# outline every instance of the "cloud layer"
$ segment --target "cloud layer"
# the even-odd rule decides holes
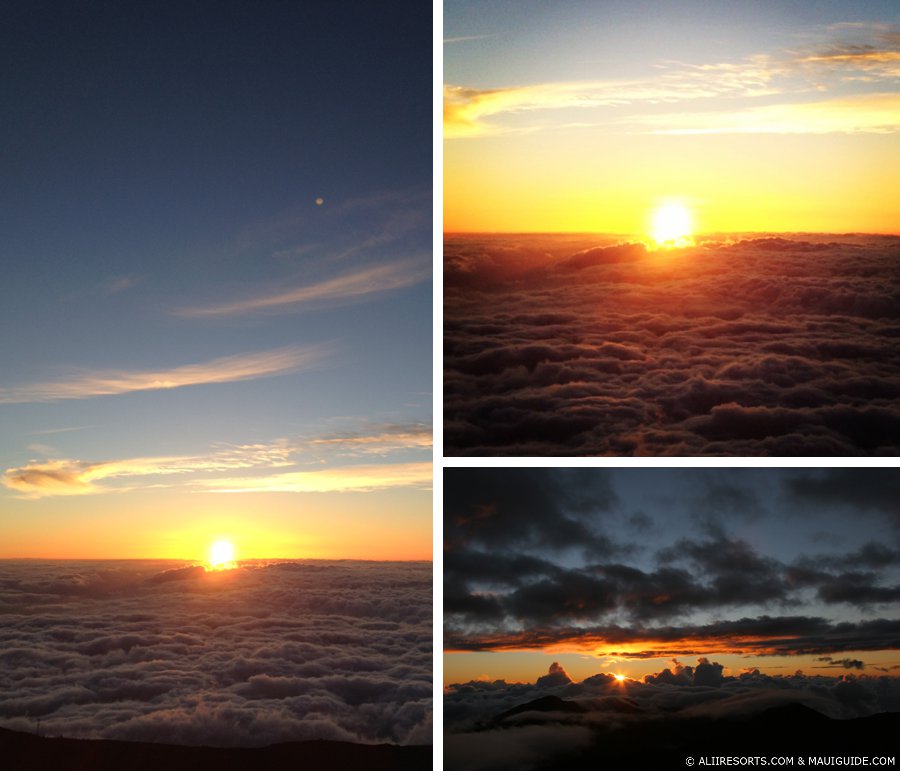
[[[741,471],[728,476],[696,470],[498,469],[450,469],[444,475],[444,646],[447,651],[542,650],[550,648],[636,659],[726,653],[754,656],[827,655],[839,661],[852,651],[885,651],[900,647],[900,622],[896,610],[900,595],[900,521],[889,501],[897,483],[891,469],[839,469],[823,471]],[[620,490],[637,486],[654,491],[663,502],[654,522],[645,512],[633,512]],[[836,545],[824,550],[821,532],[833,526]],[[765,485],[771,498],[767,507],[753,490]],[[755,542],[769,546],[766,552],[744,535],[750,522]]]
[[[677,252],[648,252],[643,245],[568,236],[451,236],[445,243],[445,453],[452,455],[896,455],[900,433],[900,280],[893,268],[900,253],[900,239],[887,236],[757,237],[733,243],[715,241]]]
[[[424,563],[301,562],[252,565],[214,574],[182,563],[141,561],[113,562],[72,562],[2,561],[0,569],[0,725],[13,729],[84,738],[106,738],[220,746],[251,746],[315,738],[371,743],[429,743],[431,739],[431,564]]]

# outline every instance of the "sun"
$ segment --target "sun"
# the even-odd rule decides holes
[[[209,563],[212,568],[217,569],[224,569],[232,565],[234,561],[234,548],[232,542],[225,540],[218,540],[211,545],[209,553]]]
[[[626,680],[626,676],[622,674],[615,674],[614,676],[617,682],[621,683],[625,681]]]
[[[693,245],[693,226],[691,214],[683,204],[675,202],[668,202],[657,208],[652,214],[651,236],[659,248],[680,248]]]

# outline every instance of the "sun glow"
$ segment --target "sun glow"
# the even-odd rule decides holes
[[[224,570],[234,565],[234,548],[231,542],[224,540],[220,540],[213,543],[210,548],[209,555],[209,564],[213,569]]]
[[[669,202],[656,209],[652,215],[651,236],[659,248],[681,248],[693,245],[693,225],[691,215],[687,208],[682,204],[674,202]]]
[[[614,676],[617,682],[622,683],[626,680],[626,676],[622,674],[615,674]]]

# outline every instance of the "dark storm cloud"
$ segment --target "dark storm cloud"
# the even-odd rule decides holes
[[[807,509],[817,509],[824,505],[839,506],[864,514],[873,514],[884,517],[900,528],[900,474],[893,468],[838,468],[836,469],[800,470],[791,473],[785,482],[785,489],[789,498],[794,504]]]
[[[450,237],[445,243],[445,452],[455,455],[701,455],[895,455],[900,443],[900,276],[895,269],[900,238],[843,236],[835,240],[764,238],[729,244],[709,242],[681,253],[648,253],[642,247],[574,236]]]
[[[432,636],[431,565],[422,563],[312,562],[262,565],[209,574],[195,567],[143,561],[119,563],[0,561],[0,726],[33,732],[38,720],[45,734],[232,746],[320,738],[369,743],[428,743],[431,738],[431,679]]]
[[[444,501],[445,541],[451,546],[459,543],[476,544],[495,549],[532,545],[561,549],[578,547],[605,554],[615,547],[594,525],[598,514],[609,510],[617,503],[617,497],[607,476],[594,470],[542,470],[539,474],[530,469],[509,469],[501,476],[491,469],[449,469],[445,469],[445,492]]]
[[[482,650],[567,644],[584,647],[596,642],[637,652],[628,655],[690,654],[738,647],[751,653],[829,653],[844,650],[874,650],[898,644],[897,621],[876,618],[900,599],[896,569],[898,549],[873,541],[842,552],[800,554],[790,559],[767,556],[729,532],[731,525],[758,521],[770,515],[748,479],[732,474],[690,474],[681,478],[688,485],[677,495],[664,485],[658,489],[665,506],[697,513],[669,523],[669,545],[648,546],[621,542],[608,535],[614,522],[641,537],[646,536],[647,516],[639,517],[638,528],[613,485],[613,472],[592,470],[530,469],[448,469],[445,475],[445,539],[444,580],[445,644],[451,650]],[[864,623],[840,624],[809,613],[810,602],[839,609],[856,608],[873,619]],[[788,503],[794,503],[796,483],[813,478],[808,472],[787,472]],[[698,612],[721,620],[708,624],[671,624]],[[646,487],[654,487],[654,472],[647,472]],[[842,482],[850,488],[853,474]]]

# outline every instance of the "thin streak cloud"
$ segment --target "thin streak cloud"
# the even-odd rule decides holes
[[[400,487],[430,487],[432,480],[432,464],[428,462],[409,463],[346,467],[316,471],[292,472],[254,478],[220,479],[204,481],[203,486],[215,492],[231,493],[252,492],[289,492],[312,493],[339,492],[369,492]]]
[[[73,459],[58,459],[29,463],[20,467],[8,469],[0,480],[4,486],[29,498],[40,498],[52,496],[94,494],[119,491],[124,489],[96,484],[107,479],[153,476],[254,468],[273,468],[292,464],[287,458],[290,452],[287,448],[275,445],[245,445],[206,455],[134,458],[108,461],[90,462]]]
[[[293,346],[261,352],[222,357],[205,362],[180,366],[167,370],[136,371],[108,370],[81,373],[60,381],[39,382],[10,387],[0,388],[0,404],[35,403],[116,395],[141,391],[164,390],[188,386],[236,382],[290,373],[319,364],[330,351],[325,345],[310,346]]]
[[[444,88],[444,136],[449,139],[562,128],[573,125],[607,126],[619,129],[631,123],[651,122],[660,126],[660,133],[719,133],[726,132],[806,133],[861,132],[892,133],[900,130],[896,94],[892,91],[900,74],[900,33],[895,26],[873,29],[864,26],[856,30],[865,34],[864,42],[822,41],[804,51],[755,54],[735,62],[690,63],[666,60],[655,65],[660,71],[656,77],[611,80],[538,83],[488,89],[449,85]],[[546,125],[521,119],[522,113],[564,109],[607,109],[611,114],[602,122],[552,122]],[[678,104],[686,101],[711,106],[693,114],[641,115],[638,108],[662,104]],[[716,100],[754,99],[778,96],[780,103],[734,111],[733,106]],[[849,95],[843,87],[855,83],[876,84],[883,93]],[[805,103],[802,96],[825,91],[833,98],[812,104]],[[863,114],[853,117],[852,111],[861,110]]]
[[[410,259],[366,268],[356,272],[308,285],[274,293],[261,295],[242,300],[199,307],[181,309],[177,314],[185,316],[226,316],[257,311],[292,311],[305,304],[331,300],[357,298],[415,285],[429,277],[431,268],[429,261]]]
[[[337,457],[383,458],[393,453],[410,452],[424,453],[431,450],[431,432],[425,424],[393,425],[380,426],[376,433],[351,434],[291,441],[282,438],[271,442],[214,446],[208,453],[173,456],[144,457],[90,461],[72,458],[35,460],[6,470],[0,478],[0,484],[27,499],[130,491],[162,486],[154,477],[180,477],[177,485],[188,488],[211,488],[215,491],[278,491],[329,492],[343,490],[372,490],[403,486],[431,486],[431,463],[399,462],[324,469],[318,464],[315,471],[300,470],[300,463],[332,464]],[[211,479],[210,475],[226,472],[253,472],[291,468],[275,476]]]
[[[384,427],[380,430],[364,434],[350,434],[321,437],[309,440],[310,449],[332,450],[342,455],[382,455],[401,450],[430,450],[432,446],[432,432],[429,424],[413,424],[409,425],[391,426]]]
[[[900,94],[883,93],[862,95],[809,103],[761,106],[733,112],[657,115],[635,120],[662,126],[651,133],[668,134],[775,133],[780,134],[869,133],[885,134],[900,132]]]

